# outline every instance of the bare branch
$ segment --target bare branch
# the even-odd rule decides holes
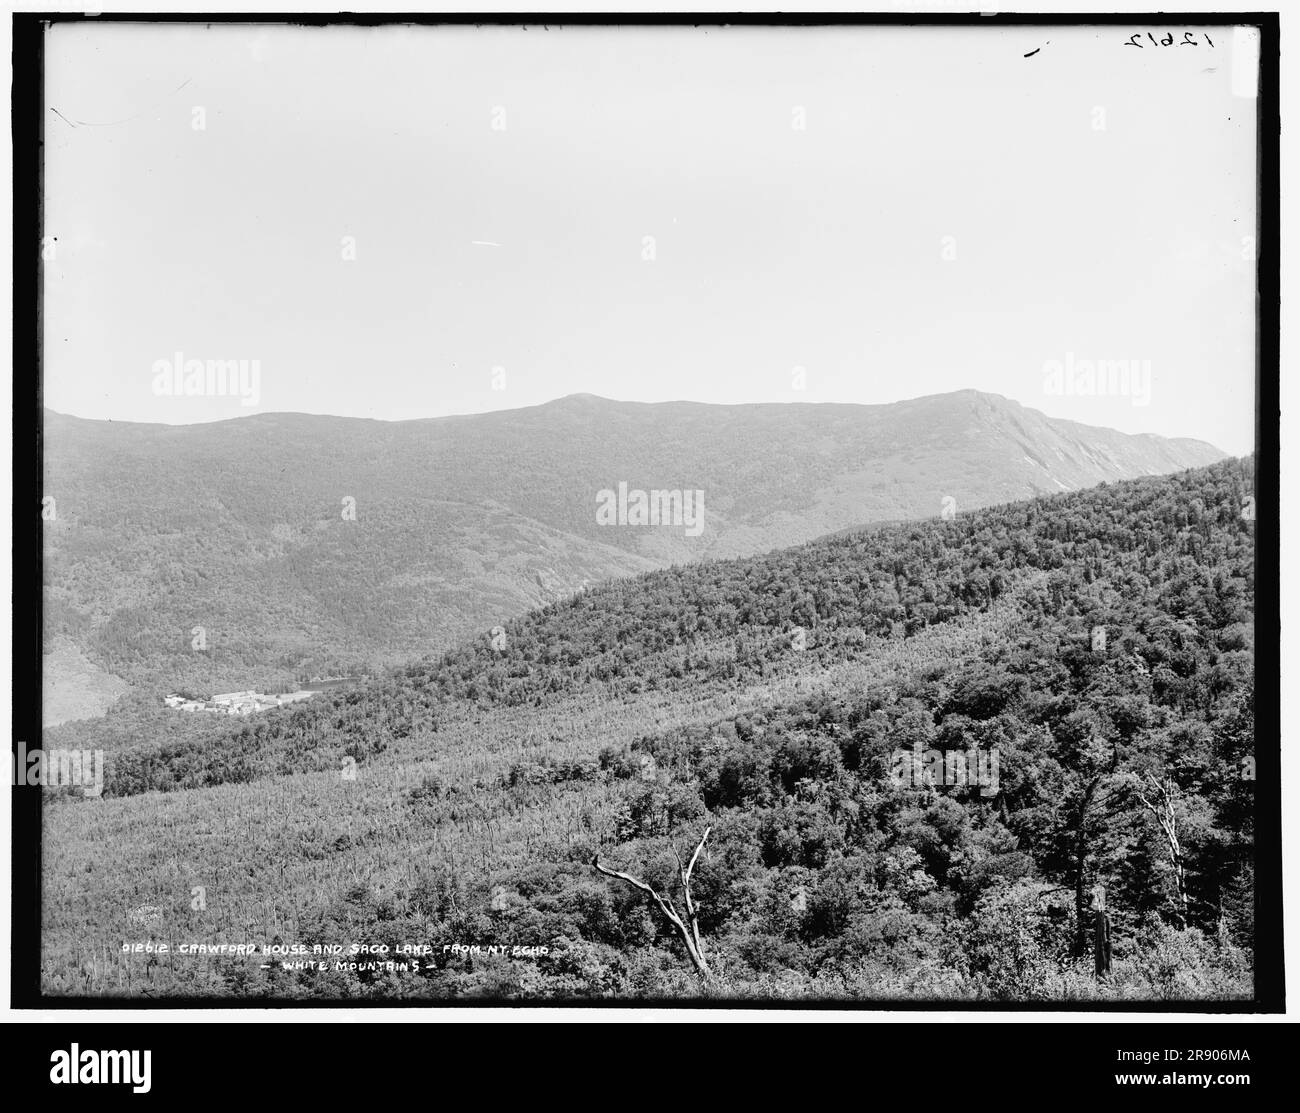
[[[622,880],[647,893],[652,897],[664,915],[680,930],[684,932],[685,927],[670,898],[666,901],[652,886],[629,874],[602,866],[599,862],[598,855],[593,857],[592,864],[597,870],[603,874]]]
[[[1135,786],[1133,792],[1155,819],[1168,844],[1182,922],[1186,922],[1188,902],[1186,879],[1186,867],[1177,833],[1177,809],[1178,787],[1170,776],[1161,781],[1154,774],[1148,773],[1145,778],[1150,782],[1153,792],[1152,800]]]
[[[704,833],[686,869],[684,879],[684,884],[689,884],[691,874],[698,858],[711,832],[711,826],[706,826]]]
[[[687,919],[682,917],[671,897],[663,896],[647,883],[627,873],[609,868],[600,863],[598,854],[593,857],[591,864],[601,874],[621,880],[650,895],[663,915],[678,932],[697,973],[706,980],[710,975],[704,956],[698,925],[697,910],[689,888],[691,873],[712,827],[707,827],[688,865],[684,866],[675,845],[673,851],[677,861],[679,878],[682,888]]]

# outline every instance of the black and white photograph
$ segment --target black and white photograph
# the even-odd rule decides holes
[[[41,1007],[365,1007],[1253,1012],[1282,1010],[1278,705],[1276,189],[1276,16],[903,17],[752,18],[68,16],[41,25],[38,82],[22,112],[39,126],[39,175],[13,189],[38,207],[15,241],[15,290],[31,283],[40,320],[15,314],[15,465],[14,614],[32,609],[31,637],[14,635],[14,801],[33,801],[34,946],[12,952]]]

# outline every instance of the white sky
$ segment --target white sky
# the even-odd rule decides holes
[[[1210,29],[1211,46],[1125,48],[1131,28],[542,29],[213,27],[59,24],[48,45],[45,235],[57,237],[56,257],[46,263],[45,402],[56,410],[94,418],[188,423],[278,409],[396,419],[526,406],[578,391],[635,400],[884,402],[967,387],[1001,393],[1053,415],[1125,430],[1200,437],[1236,454],[1253,447],[1254,265],[1243,242],[1255,226],[1255,100],[1233,94],[1232,29]],[[156,397],[150,368],[180,350],[187,358],[260,360],[260,405],[254,411],[233,399]],[[1151,402],[1046,395],[1044,362],[1072,358],[1150,360]],[[356,237],[356,261],[342,259],[342,237]],[[791,390],[794,367],[806,368],[806,391]],[[493,367],[505,368],[507,390],[492,391]],[[655,236],[655,261],[643,261],[643,236]],[[495,106],[505,108],[506,130],[491,128]],[[955,237],[956,259],[943,260],[944,237]],[[194,108],[206,111],[206,129],[192,129]]]

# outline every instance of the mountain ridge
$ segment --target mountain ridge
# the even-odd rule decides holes
[[[588,392],[575,392],[526,406],[409,418],[388,419],[292,410],[264,411],[208,421],[181,424],[89,418],[71,414],[46,406],[42,413],[60,420],[129,427],[184,429],[200,426],[215,427],[237,422],[283,418],[297,418],[366,423],[382,426],[397,426],[444,422],[500,415],[511,415],[578,404],[628,408],[661,408],[688,407],[704,410],[758,410],[787,411],[793,408],[813,408],[823,410],[865,411],[886,409],[967,397],[983,399],[1039,415],[1052,422],[1067,424],[1085,430],[1105,430],[1122,436],[1148,439],[1210,450],[1225,458],[1230,455],[1210,442],[1195,437],[1171,437],[1149,432],[1128,433],[1048,415],[1007,396],[974,388],[961,388],[956,390],[881,403],[860,403],[829,401],[775,401],[724,403],[706,402],[690,399],[673,399],[651,402],[617,399]]]
[[[1003,397],[970,390],[874,406],[834,403],[626,403],[579,394],[516,410],[395,421],[302,414],[260,414],[188,426],[93,421],[47,411],[45,487],[58,509],[45,525],[46,640],[65,639],[98,668],[138,686],[246,687],[383,667],[433,652],[601,580],[698,560],[753,555],[877,521],[920,519],[1143,475],[1166,474],[1225,458],[1212,445],[1116,432],[1048,417]],[[598,497],[622,485],[635,490],[702,492],[704,529],[695,537],[679,523],[654,527],[601,524]]]

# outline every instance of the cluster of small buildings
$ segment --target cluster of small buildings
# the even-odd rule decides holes
[[[234,715],[247,715],[311,698],[316,692],[303,690],[277,695],[269,695],[250,690],[217,694],[206,700],[194,699],[176,694],[164,696],[164,703],[167,707],[184,711]]]

